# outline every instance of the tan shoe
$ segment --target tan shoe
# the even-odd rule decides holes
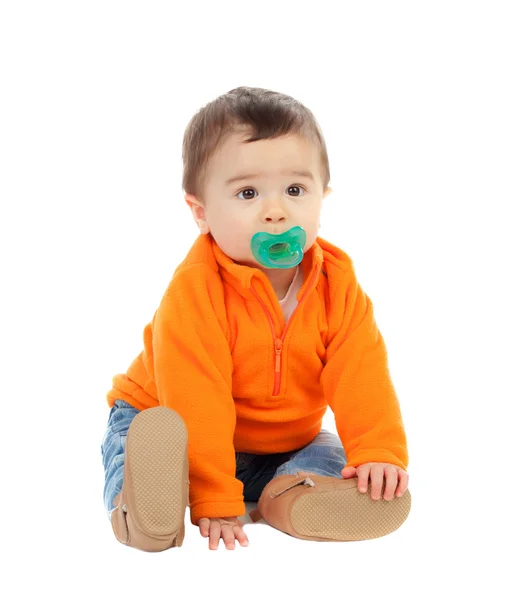
[[[185,423],[178,413],[168,407],[160,406],[143,410],[136,415],[129,428],[125,448],[123,490],[114,498],[113,503],[117,507],[111,514],[112,528],[117,539],[122,543],[146,551],[160,551],[174,546],[181,547],[185,533],[184,521],[186,508],[189,504],[189,492],[188,433]]]
[[[321,541],[356,541],[382,537],[396,530],[406,519],[410,511],[411,499],[409,490],[401,497],[395,497],[389,501],[383,500],[384,486],[379,500],[372,500],[370,487],[366,493],[359,492],[357,488],[358,478],[342,479],[303,472],[299,472],[295,475],[284,475],[276,477],[269,482],[263,490],[258,503],[258,510],[252,511],[251,517],[254,522],[263,517],[268,524],[294,537],[302,539]]]

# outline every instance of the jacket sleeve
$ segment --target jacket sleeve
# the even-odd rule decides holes
[[[184,419],[188,432],[190,521],[196,526],[201,517],[244,516],[243,483],[236,478],[236,461],[233,439],[236,422],[236,414],[232,391],[232,357],[228,340],[228,329],[223,297],[223,287],[218,275],[211,268],[202,264],[189,266],[175,275],[164,295],[154,317],[152,337],[154,371],[160,404],[174,409]]]
[[[346,466],[356,466],[369,462],[386,462],[406,469],[408,464],[407,441],[398,399],[389,373],[387,352],[383,338],[376,324],[371,300],[358,283],[352,269],[351,282],[347,283],[336,297],[336,305],[331,308],[339,317],[334,322],[332,337],[326,348],[326,363],[321,374],[321,382],[327,402],[334,413],[337,431],[344,447],[347,461]]]

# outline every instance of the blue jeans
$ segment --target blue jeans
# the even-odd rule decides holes
[[[286,474],[294,474],[298,471],[307,471],[321,475],[341,478],[341,471],[346,463],[346,457],[339,436],[323,429],[310,443],[299,449],[283,453],[260,455],[236,451],[236,476],[244,485],[244,502],[257,502],[263,489],[272,478]],[[117,400],[110,411],[107,427],[101,446],[101,452],[105,474],[104,501],[109,519],[113,508],[113,498],[123,489],[124,453],[127,433],[133,419],[140,411],[122,400]]]

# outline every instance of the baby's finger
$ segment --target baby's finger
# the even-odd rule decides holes
[[[234,526],[233,529],[234,534],[240,545],[244,546],[248,546],[249,542],[249,541],[242,526]]]
[[[368,488],[368,482],[370,470],[370,467],[361,465],[357,470],[357,475],[358,479],[357,486],[360,492],[366,492]]]
[[[221,533],[225,546],[229,550],[235,550],[235,538],[233,530],[233,526],[231,523],[221,524]]]
[[[396,491],[396,496],[399,497],[403,495],[406,491],[408,487],[409,477],[408,473],[402,469],[398,471],[399,481],[399,485]]]
[[[199,526],[200,534],[204,537],[208,537],[209,533],[210,520],[207,518],[203,518],[199,520]]]
[[[370,476],[371,482],[371,499],[376,500],[380,499],[384,478],[384,469],[383,465],[374,465],[371,470]]]
[[[397,486],[398,480],[397,470],[392,467],[385,467],[385,478],[386,482],[384,494],[384,500],[389,501],[393,499],[394,493]]]
[[[212,520],[210,524],[209,533],[209,549],[214,550],[218,549],[219,542],[221,535],[221,528],[220,523],[216,520]]]

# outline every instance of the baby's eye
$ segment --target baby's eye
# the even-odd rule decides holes
[[[240,194],[244,194],[246,192],[250,192],[255,191],[254,188],[246,188],[238,193],[236,197],[240,197]],[[290,185],[287,189],[289,190],[294,189],[305,191],[302,187],[295,185],[291,186]],[[253,197],[249,197],[245,196],[239,199],[244,199],[248,200],[249,199],[253,199]],[[298,197],[302,194],[296,195],[298,194],[293,194],[294,197]]]
[[[246,192],[250,192],[255,190],[252,188],[247,188],[247,189],[240,191],[237,195],[237,197],[240,197],[240,194],[244,194]],[[245,196],[245,197],[239,199],[252,199],[254,198],[250,197]]]
[[[289,190],[292,189],[296,189],[300,191],[300,190],[304,191],[302,187],[294,185],[288,188]],[[294,194],[295,196],[297,195],[295,194]]]

